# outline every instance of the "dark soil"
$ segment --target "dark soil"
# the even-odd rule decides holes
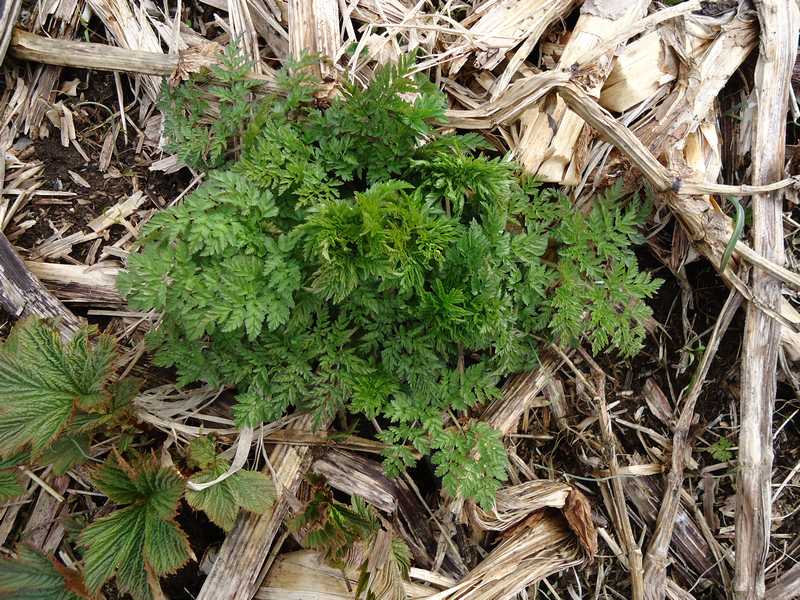
[[[64,100],[74,115],[76,131],[90,131],[85,137],[79,137],[80,144],[90,159],[88,164],[75,148],[62,146],[57,129],[51,132],[50,137],[34,141],[32,158],[42,160],[44,168],[42,189],[73,192],[77,195],[72,197],[42,198],[36,197],[27,208],[37,222],[15,242],[18,247],[30,250],[54,234],[53,228],[68,226],[63,236],[85,229],[87,223],[137,190],[143,190],[149,197],[140,210],[163,206],[183,191],[189,182],[189,173],[183,172],[169,175],[148,170],[152,158],[136,152],[136,131],[129,127],[129,137],[127,145],[122,132],[117,136],[115,152],[108,173],[101,172],[98,167],[102,142],[110,127],[109,110],[118,111],[118,101],[112,75],[104,73],[65,70],[62,80],[67,81],[79,77],[84,82],[78,85],[78,97]],[[127,232],[123,226],[114,225],[108,232],[108,243],[112,243]],[[72,257],[78,260],[84,260],[91,244],[76,245]],[[76,173],[89,184],[88,188],[73,180],[70,171]],[[131,102],[130,91],[124,82],[124,102]]]
[[[197,560],[191,560],[173,575],[162,578],[162,587],[167,597],[173,600],[193,600],[199,593],[206,575],[200,571],[200,565],[204,556],[209,550],[222,544],[225,535],[222,529],[210,522],[203,512],[193,510],[183,502],[176,520],[189,538],[191,549]]]

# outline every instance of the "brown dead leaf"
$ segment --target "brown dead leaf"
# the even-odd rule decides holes
[[[577,536],[591,560],[596,554],[598,549],[597,532],[592,520],[590,503],[586,497],[577,489],[573,489],[567,498],[563,511],[565,517],[571,529]]]
[[[77,92],[78,86],[81,82],[81,80],[77,78],[69,81],[65,81],[61,86],[57,92],[64,95],[73,97],[77,96]]]

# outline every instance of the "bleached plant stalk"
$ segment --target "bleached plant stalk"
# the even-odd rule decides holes
[[[329,57],[328,60],[333,60],[339,48],[340,42],[339,8],[337,0],[290,0],[288,4],[289,34],[289,46],[293,56],[298,57],[304,52]],[[317,76],[325,78],[334,76],[336,70],[334,65],[329,62],[322,61],[315,67]]]
[[[526,169],[543,181],[559,182],[568,185],[576,185],[581,168],[580,161],[583,153],[576,145],[585,125],[584,121],[573,112],[569,110],[561,99],[555,96],[523,114],[521,121],[523,131],[519,146],[519,160]],[[591,1],[584,3],[580,17],[563,52],[559,65],[561,69],[567,68],[588,51],[602,46],[641,18],[650,3],[646,0],[617,0],[601,4]],[[591,70],[587,71],[586,90],[592,96],[599,97],[603,83],[611,71],[614,47],[593,62]]]
[[[742,301],[742,297],[734,290],[730,294],[721,312],[693,378],[685,399],[675,429],[672,446],[670,471],[667,477],[654,534],[644,560],[645,599],[650,600],[661,600],[665,597],[667,581],[666,572],[670,544],[680,504],[680,492],[682,487],[687,453],[690,449],[689,440],[689,432],[694,416],[694,410],[712,361],[721,340]]]
[[[741,378],[741,400],[736,504],[735,573],[734,587],[737,600],[762,600],[765,592],[764,570],[769,546],[771,518],[772,436],[772,418],[776,389],[776,368],[781,336],[781,326],[757,307],[756,303],[780,311],[782,283],[764,270],[755,268],[752,275],[752,291],[755,301],[748,305],[744,337]],[[793,66],[796,59],[800,21],[797,4],[780,0],[759,0],[756,5],[761,26],[760,52],[755,74],[757,104],[751,155],[753,183],[759,184],[781,176],[784,168],[787,110]],[[784,261],[784,240],[782,219],[783,193],[775,192],[753,197],[753,251],[780,266]]]

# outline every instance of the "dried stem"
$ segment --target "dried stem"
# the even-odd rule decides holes
[[[666,592],[666,571],[669,549],[680,503],[680,494],[683,482],[686,459],[691,450],[689,431],[694,415],[695,406],[712,361],[718,349],[720,343],[743,299],[736,291],[732,289],[721,312],[691,383],[675,429],[672,446],[671,469],[667,477],[666,483],[653,537],[645,557],[644,566],[644,577],[646,582],[645,597],[649,600],[663,600]]]
[[[26,267],[4,234],[0,233],[0,307],[16,319],[32,316],[54,319],[62,338],[69,339],[76,333],[80,326],[78,318],[70,311],[52,294],[39,281]]]
[[[764,569],[769,546],[771,518],[772,436],[772,416],[776,391],[776,367],[781,335],[780,325],[750,302],[747,309],[742,362],[741,399],[736,507],[735,568],[734,590],[738,600],[761,600],[765,593]],[[798,10],[796,3],[782,0],[760,0],[756,5],[761,26],[760,52],[755,74],[756,115],[754,120],[752,163],[753,183],[757,185],[781,176],[784,170],[786,119],[792,72],[797,52]],[[781,265],[784,260],[782,210],[783,194],[775,192],[753,197],[753,251],[774,264]],[[752,277],[752,293],[759,303],[773,310],[780,310],[781,282],[769,272],[755,268]]]
[[[627,509],[624,488],[617,459],[617,451],[618,443],[613,434],[605,394],[605,374],[595,370],[595,391],[599,414],[599,420],[602,437],[608,452],[608,461],[610,476],[609,484],[618,522],[615,525],[619,532],[627,559],[631,580],[631,588],[632,600],[641,600],[645,599],[644,590],[644,577],[641,550],[634,537],[629,515]]]

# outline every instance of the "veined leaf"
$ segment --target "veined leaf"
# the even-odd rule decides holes
[[[0,472],[0,503],[3,503],[10,499],[17,497],[24,492],[24,488],[20,485],[17,474],[15,470],[4,470]]]
[[[23,493],[24,489],[19,482],[19,478],[16,467],[29,461],[31,455],[27,452],[21,452],[4,459],[0,459],[0,503],[16,497]]]
[[[88,329],[81,330],[70,343],[63,343],[57,332],[42,321],[31,319],[17,324],[0,351],[0,455],[7,455],[29,446],[35,455],[49,445],[67,424],[76,408],[91,409],[106,399],[105,385],[110,373],[115,355],[112,337],[101,335],[90,345]]]
[[[63,566],[58,565],[36,550],[26,545],[22,545],[17,548],[17,559],[0,559],[0,597],[6,600],[77,600],[88,597],[77,574]]]
[[[173,520],[184,484],[179,474],[171,469],[159,467],[154,459],[144,458],[129,464],[120,459],[107,462],[94,473],[93,480],[96,486],[114,502],[128,505],[92,523],[80,535],[80,544],[86,548],[85,559],[86,585],[95,594],[109,578],[115,575],[119,589],[129,593],[137,600],[149,600],[154,597],[151,585],[157,585],[157,576],[174,572],[190,558],[190,548],[185,534]]]
[[[59,475],[63,475],[70,469],[89,460],[90,440],[88,434],[79,434],[71,435],[60,438],[54,442],[52,446],[44,450],[37,462],[40,464],[51,464],[54,474]]]
[[[199,491],[188,489],[185,495],[186,500],[193,508],[204,511],[211,521],[226,531],[232,529],[240,508],[260,514],[264,512],[273,504],[275,496],[275,488],[270,478],[264,473],[242,469],[216,484]],[[191,478],[194,483],[206,483],[215,479],[227,471],[230,464],[216,454],[213,442],[210,438],[198,438],[192,442],[189,450],[191,459],[197,464],[202,463],[207,467]]]
[[[188,460],[191,466],[195,466],[204,469],[208,468],[215,460],[217,455],[214,442],[209,436],[202,436],[194,439],[190,442],[188,453]]]

